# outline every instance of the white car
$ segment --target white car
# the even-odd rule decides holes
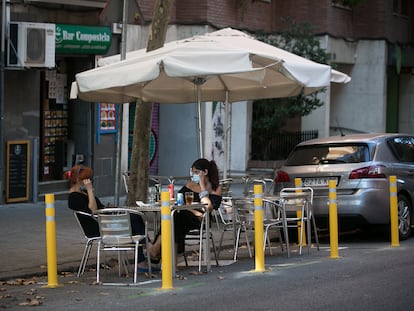
[[[390,225],[390,202],[389,177],[393,175],[397,177],[399,228],[400,239],[407,239],[410,235],[413,222],[414,176],[414,136],[407,134],[396,134],[380,133],[378,134],[359,134],[315,139],[299,143],[290,154],[284,164],[276,174],[275,181],[275,190],[279,192],[282,187],[293,187],[295,178],[301,178],[303,186],[311,186],[314,190],[314,208],[315,218],[319,226],[327,226],[329,213],[328,198],[328,181],[334,179],[336,183],[338,217],[340,222],[356,225],[371,224]]]

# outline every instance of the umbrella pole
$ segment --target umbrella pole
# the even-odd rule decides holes
[[[195,82],[197,87],[197,95],[198,115],[198,126],[199,142],[200,158],[204,158],[203,141],[202,126],[201,101],[201,83],[199,83]]]
[[[228,134],[229,130],[229,104],[226,95],[225,109],[224,128],[224,155],[223,174],[223,179],[227,178],[228,165],[229,145],[228,138],[229,138]]]

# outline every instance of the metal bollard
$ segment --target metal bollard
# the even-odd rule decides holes
[[[304,227],[302,231],[301,228],[302,224],[299,220],[297,223],[297,227],[298,233],[297,231],[298,237],[298,244],[299,244],[301,239],[300,236],[301,230],[302,232],[302,247],[305,246],[307,246],[306,231]],[[302,187],[302,179],[300,178],[294,178],[296,179],[294,181],[296,189],[298,187]],[[297,218],[301,219],[302,215],[302,212],[299,210],[297,210],[296,215],[297,213]],[[296,190],[299,191],[301,190]]]
[[[170,194],[167,190],[167,192],[161,192],[161,249],[162,276],[162,289],[173,289],[172,278],[172,249],[171,226],[171,215],[170,198]]]
[[[46,194],[45,199],[46,208],[45,206],[46,225],[46,237],[47,259],[48,283],[47,287],[51,288],[58,287],[57,270],[56,240],[56,230],[55,217],[54,198],[54,194]]]
[[[338,228],[337,205],[336,184],[336,180],[329,180],[328,187],[329,185],[329,224],[330,246],[330,258],[334,259],[339,258],[338,251]]]
[[[254,185],[254,223],[255,245],[255,272],[265,272],[264,263],[264,239],[263,216],[263,185]]]
[[[391,242],[391,246],[396,247],[400,245],[399,242],[399,232],[398,225],[399,227],[398,212],[398,204],[397,189],[396,176],[390,176],[389,180],[390,202],[390,210]]]

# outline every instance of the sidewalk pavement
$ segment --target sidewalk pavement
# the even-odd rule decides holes
[[[47,274],[46,224],[45,211],[45,202],[40,201],[36,203],[16,203],[0,205],[0,247],[2,255],[0,257],[0,280],[5,280],[13,278]],[[77,223],[72,211],[67,206],[67,200],[55,200],[56,240],[58,272],[67,271],[77,271],[83,251],[85,243],[84,237]],[[232,247],[232,240],[231,231],[224,236],[223,248]],[[217,227],[216,223],[213,222],[211,228],[216,241],[218,243],[221,231]],[[89,265],[96,263],[96,248],[94,247],[91,252]],[[113,202],[113,198],[110,197],[102,199],[103,203]],[[242,188],[236,186],[234,194],[239,194]]]

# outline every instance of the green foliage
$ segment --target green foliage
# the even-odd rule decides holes
[[[315,109],[325,104],[317,97],[318,91],[308,96],[301,95],[287,98],[269,99],[258,100],[254,101],[253,106],[252,143],[252,159],[265,160],[271,159],[272,150],[269,150],[269,143],[272,139],[273,134],[280,131],[285,124],[287,119],[299,116],[305,116],[311,113]],[[297,23],[288,17],[283,20],[287,25],[286,29],[278,35],[272,34],[258,33],[255,37],[259,40],[301,56],[319,63],[327,64],[329,59],[328,53],[320,47],[319,40],[312,35],[314,29],[310,24],[304,23]]]
[[[278,35],[268,35],[264,33],[259,33],[256,35],[257,39],[264,42],[301,56],[319,63],[328,63],[329,56],[324,49],[320,48],[320,43],[318,39],[312,35],[314,28],[309,23],[301,23],[299,24],[290,18],[283,18],[284,22],[288,24],[287,28]]]

